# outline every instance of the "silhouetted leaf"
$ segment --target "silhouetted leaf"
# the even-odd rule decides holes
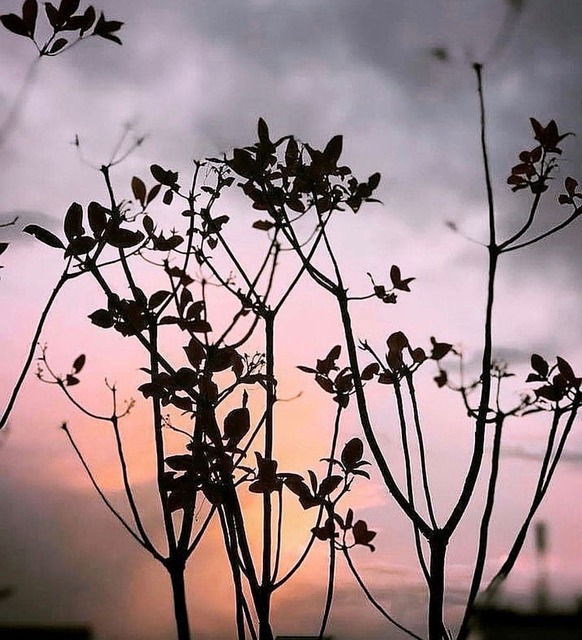
[[[372,551],[376,550],[374,546],[369,543],[375,538],[376,532],[368,530],[367,525],[363,520],[359,520],[352,526],[352,532],[355,544],[363,545],[369,547]]]
[[[82,354],[77,357],[73,363],[72,367],[72,371],[76,374],[80,372],[83,368],[85,364],[86,360],[86,355]]]
[[[337,391],[341,393],[346,393],[350,391],[353,387],[353,377],[349,369],[345,369],[335,378],[334,385]]]
[[[80,4],[80,0],[61,0],[59,7],[59,12],[61,16],[68,17],[72,16],[77,10]]]
[[[211,327],[210,323],[204,320],[196,320],[188,323],[188,327],[192,332],[197,333],[207,333],[212,331],[212,327]]]
[[[92,323],[97,326],[103,328],[108,328],[112,327],[114,323],[114,319],[112,314],[109,310],[103,309],[99,309],[94,312],[88,316]]]
[[[330,379],[326,377],[320,375],[316,375],[315,380],[319,385],[323,389],[328,393],[332,394],[335,393],[334,385]]]
[[[244,407],[240,407],[232,410],[225,418],[224,423],[224,439],[229,440],[227,447],[236,446],[248,432],[250,429],[250,414],[248,408]]]
[[[75,237],[77,238],[72,239],[65,251],[65,257],[72,256],[77,256],[84,255],[90,252],[96,245],[97,241],[93,237],[87,236]]]
[[[448,379],[447,372],[444,370],[440,370],[438,375],[433,378],[439,388],[441,388],[447,385]]]
[[[260,230],[267,231],[274,227],[273,223],[267,220],[258,220],[253,223],[252,227]]]
[[[80,383],[80,380],[74,376],[70,374],[66,376],[65,381],[65,385],[68,386],[74,386]]]
[[[544,358],[537,354],[532,354],[531,359],[531,363],[532,369],[541,375],[541,376],[546,377],[549,371],[549,364]]]
[[[379,373],[379,363],[375,362],[368,365],[362,370],[361,375],[362,380],[370,380]]]
[[[146,187],[143,181],[138,177],[134,176],[132,179],[131,184],[132,191],[135,198],[143,207],[145,205],[146,193]]]
[[[306,366],[300,365],[298,365],[297,368],[304,372],[312,374],[317,374],[317,371],[314,369]]]
[[[194,461],[192,455],[188,454],[180,454],[176,455],[170,456],[165,459],[165,464],[175,471],[187,471],[193,468]]]
[[[293,167],[297,162],[299,158],[299,149],[296,141],[292,136],[288,141],[285,151],[285,162],[288,167]]]
[[[320,501],[312,493],[302,477],[296,474],[294,474],[284,478],[284,483],[290,491],[299,497],[299,502],[304,509],[308,509],[320,504]]]
[[[558,369],[560,373],[567,382],[571,383],[575,381],[576,377],[572,368],[568,362],[562,358],[558,356],[557,359],[557,363]]]
[[[71,204],[66,213],[64,221],[64,231],[66,236],[69,241],[73,240],[75,237],[83,235],[84,231],[82,224],[83,211],[81,205],[76,202]]]
[[[341,462],[348,471],[352,470],[361,459],[363,455],[363,444],[361,440],[356,437],[347,442],[342,451],[341,456]]]
[[[130,229],[122,228],[117,228],[112,230],[107,236],[107,243],[116,248],[125,249],[133,247],[140,243],[145,237],[143,233],[139,230],[135,231]]]
[[[96,18],[96,14],[94,9],[92,5],[88,6],[83,15],[83,23],[79,34],[81,38],[92,26],[95,22]]]
[[[50,49],[49,52],[50,54],[54,54],[63,49],[68,43],[68,41],[64,38],[58,38],[53,44]]]
[[[100,238],[107,224],[107,216],[109,211],[99,203],[92,201],[88,206],[88,217],[89,225],[96,238]]]
[[[257,127],[259,140],[261,144],[261,146],[269,149],[273,147],[273,146],[270,140],[268,127],[263,117],[259,118]]]
[[[246,178],[253,178],[257,172],[257,164],[249,152],[242,149],[235,148],[233,152],[233,159],[227,163],[234,172]]]
[[[413,277],[402,279],[401,276],[401,271],[397,265],[392,265],[390,272],[390,277],[394,288],[400,290],[407,292],[410,292],[409,283],[416,279]]]
[[[4,253],[9,245],[9,243],[4,242],[0,242],[0,255]]]
[[[387,372],[382,372],[378,377],[378,383],[382,384],[389,385],[394,383],[394,377],[391,373]]]
[[[161,185],[159,184],[155,184],[149,192],[147,196],[146,203],[146,205],[149,205],[155,198],[158,194],[161,189]]]
[[[452,345],[448,343],[441,343],[436,341],[434,337],[430,338],[432,346],[431,359],[438,361],[443,358],[451,351]]]
[[[330,351],[325,358],[321,360],[317,360],[316,368],[318,373],[323,375],[327,375],[331,370],[337,370],[336,361],[339,357],[341,353],[341,346],[336,344]]]
[[[169,170],[165,170],[160,166],[156,164],[150,165],[150,171],[153,177],[161,184],[169,187],[175,185],[178,178],[178,174]]]
[[[46,14],[50,24],[56,32],[62,24],[62,21],[58,10],[54,6],[51,2],[45,2],[44,5]]]
[[[103,12],[102,12],[95,26],[92,34],[112,41],[121,45],[122,43],[118,36],[112,35],[123,26],[123,22],[115,21],[106,21]]]
[[[61,28],[61,30],[66,31],[79,31],[84,28],[85,22],[83,15],[72,16],[72,17],[68,18]]]
[[[333,519],[328,518],[323,526],[319,527],[313,527],[311,530],[314,535],[319,539],[323,541],[333,539],[338,537],[340,533],[334,532],[334,526]]]
[[[387,345],[390,350],[400,354],[405,348],[409,346],[409,342],[408,339],[404,333],[399,331],[393,333],[388,337],[387,341]]]
[[[333,167],[337,164],[342,152],[343,142],[343,135],[336,135],[330,140],[323,151],[323,154],[327,163]]]
[[[27,26],[23,19],[19,16],[13,13],[0,16],[0,21],[5,28],[15,34],[27,37],[30,37]]]
[[[318,497],[325,497],[327,496],[337,489],[343,478],[338,475],[333,475],[327,477],[323,479],[319,487],[318,492]]]
[[[559,401],[563,397],[563,393],[553,385],[546,385],[538,388],[534,391],[537,397],[540,397],[550,401]]]
[[[427,357],[425,351],[421,347],[417,347],[412,351],[411,356],[414,362],[420,364],[425,361]]]
[[[260,493],[264,494],[279,490],[282,486],[282,482],[277,476],[276,472],[278,464],[276,460],[265,458],[258,452],[255,452],[258,466],[257,480],[249,485],[249,491],[256,493]]]
[[[566,177],[565,180],[565,188],[567,192],[572,197],[575,193],[578,183],[574,178],[570,177]]]
[[[49,246],[56,248],[64,249],[65,247],[61,240],[51,232],[37,225],[32,224],[27,226],[22,230],[26,233],[32,235],[40,241]]]
[[[189,412],[193,410],[193,400],[189,397],[182,397],[174,395],[172,398],[171,403],[174,406],[184,412]]]
[[[171,292],[163,290],[159,290],[151,295],[148,301],[148,309],[155,309],[161,305],[164,302],[171,296]]]
[[[26,0],[23,4],[22,11],[22,17],[28,32],[31,38],[34,38],[34,34],[35,30],[38,11],[38,5],[36,0]]]

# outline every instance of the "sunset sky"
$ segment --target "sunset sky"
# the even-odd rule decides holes
[[[512,194],[505,181],[520,151],[534,146],[529,116],[578,135],[566,139],[557,189],[568,174],[582,181],[582,40],[582,5],[576,0],[128,0],[94,0],[109,19],[123,20],[122,46],[95,38],[40,64],[0,154],[0,224],[19,216],[18,225],[0,231],[11,247],[1,256],[0,397],[4,404],[15,381],[40,312],[61,271],[61,255],[20,232],[25,224],[39,224],[62,236],[62,216],[71,202],[108,201],[98,166],[108,159],[125,126],[147,139],[112,175],[120,198],[131,198],[130,181],[135,174],[152,184],[149,167],[153,162],[189,174],[193,159],[219,155],[255,141],[257,118],[265,118],[274,138],[291,133],[318,148],[339,132],[344,135],[344,160],[361,179],[380,171],[379,204],[365,205],[358,215],[342,214],[332,235],[352,292],[369,293],[368,271],[385,283],[392,263],[416,279],[394,307],[369,300],[354,310],[356,334],[382,349],[387,335],[401,329],[417,344],[428,348],[430,335],[463,347],[470,366],[479,361],[485,294],[486,197],[480,156],[476,84],[471,62],[483,61],[489,141],[500,234],[510,234],[521,225],[530,203],[526,193]],[[114,504],[124,505],[111,432],[82,416],[53,387],[39,383],[31,372],[6,430],[0,433],[0,586],[13,586],[15,595],[0,603],[0,623],[91,624],[99,640],[162,640],[173,636],[173,620],[167,575],[131,539],[101,504],[59,426],[66,419]],[[565,357],[582,372],[582,263],[580,222],[542,244],[501,259],[494,327],[496,356],[508,361],[516,375],[509,398],[525,388],[530,353]],[[138,406],[122,424],[133,481],[147,526],[159,532],[147,407],[136,388],[142,381],[143,355],[120,337],[92,326],[86,316],[104,304],[95,285],[81,279],[66,290],[49,319],[43,339],[55,369],[65,373],[79,353],[88,355],[78,396],[98,413],[109,411],[104,379],[117,382],[121,399],[138,398]],[[281,470],[323,473],[335,406],[296,365],[312,365],[342,339],[334,306],[309,283],[286,306],[277,334],[280,397],[302,396],[278,407],[277,449]],[[423,632],[425,596],[408,525],[376,476],[354,489],[349,503],[377,534],[375,554],[362,547],[352,555],[374,593],[401,622]],[[582,490],[582,432],[577,424],[540,517],[550,525],[548,568],[553,597],[567,603],[582,592],[582,513],[577,502]],[[458,495],[467,466],[472,430],[456,395],[436,388],[429,362],[420,389],[433,491],[442,520]],[[527,508],[547,427],[544,417],[508,422],[487,577],[497,569]],[[233,638],[230,575],[216,525],[192,560],[188,577],[190,615],[195,638]],[[305,568],[275,596],[273,622],[277,634],[317,634],[324,595],[323,542]],[[403,637],[376,615],[342,565],[328,632],[339,640]],[[8,113],[35,54],[31,41],[0,31],[0,123]],[[450,551],[448,614],[454,627],[471,573],[478,508],[470,510]],[[240,251],[249,265],[265,237],[250,227],[256,217],[235,191],[222,204],[240,232]],[[375,407],[380,439],[399,475],[397,422],[390,397],[377,395]],[[531,539],[507,584],[507,593],[518,599],[531,592],[537,573]],[[290,566],[308,537],[311,519],[290,507],[284,561]],[[554,188],[547,196],[538,228],[562,218]],[[341,443],[360,433],[355,413],[342,425]],[[159,202],[153,210],[161,226],[172,227],[171,211]],[[20,1],[3,0],[0,12],[20,12]],[[257,508],[250,498],[245,500],[252,528]],[[281,275],[290,274],[291,262],[285,257]],[[81,155],[71,142],[79,135]]]

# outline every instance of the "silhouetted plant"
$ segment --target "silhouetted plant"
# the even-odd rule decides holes
[[[79,0],[61,0],[58,8],[49,2],[43,3],[45,15],[49,29],[45,36],[38,36],[38,0],[24,0],[20,14],[11,13],[0,15],[0,23],[12,33],[31,40],[37,51],[37,55],[26,74],[23,82],[0,126],[0,147],[5,143],[8,134],[13,128],[24,101],[26,93],[32,81],[38,62],[45,57],[54,57],[63,53],[81,41],[91,36],[101,37],[117,43],[122,44],[116,32],[122,27],[123,22],[106,20],[102,12],[98,18],[94,7],[90,5],[81,13],[77,13],[80,4]],[[15,225],[19,217],[15,217],[12,221],[0,225],[0,229]],[[0,242],[0,256],[4,253],[9,246],[8,242]]]
[[[130,482],[119,423],[133,405],[118,409],[117,389],[111,385],[112,409],[102,415],[84,405],[74,394],[86,359],[79,355],[66,375],[56,374],[43,349],[37,374],[42,381],[58,385],[73,404],[91,418],[111,423],[133,523],[126,521],[100,487],[68,425],[62,426],[101,498],[139,544],[168,570],[172,582],[178,638],[190,638],[183,571],[214,516],[219,518],[232,575],[238,637],[272,638],[270,611],[273,594],[290,579],[305,560],[315,539],[330,540],[330,565],[327,600],[322,625],[324,629],[330,611],[336,551],[358,544],[368,546],[375,535],[362,520],[354,522],[352,510],[344,521],[337,507],[357,476],[365,476],[362,443],[357,437],[347,442],[337,458],[341,415],[354,391],[349,370],[335,371],[341,347],[335,347],[316,367],[316,379],[335,394],[337,413],[326,473],[319,477],[309,469],[309,485],[302,475],[280,470],[273,456],[276,429],[274,407],[277,401],[274,334],[279,313],[309,265],[299,264],[293,277],[276,298],[273,292],[281,246],[278,231],[271,232],[257,270],[251,274],[224,233],[229,217],[214,213],[221,194],[235,183],[232,171],[225,160],[197,161],[189,189],[182,189],[178,173],[155,164],[149,169],[155,182],[150,188],[137,176],[131,180],[132,201],[116,199],[109,172],[117,159],[101,167],[109,198],[107,205],[92,201],[86,208],[74,202],[64,215],[64,239],[34,224],[24,229],[46,245],[63,251],[66,265],[59,284],[85,275],[93,278],[103,292],[105,305],[88,315],[94,325],[138,341],[148,357],[142,370],[148,378],[138,389],[151,403],[152,433],[156,452],[157,484],[167,549],[157,550],[143,524]],[[283,573],[281,565],[285,488],[297,496],[304,509],[316,508],[310,540],[295,564]],[[240,493],[246,491],[262,496],[263,526],[260,565],[251,552]],[[180,216],[169,233],[159,227],[150,211],[161,193],[164,206],[179,203]],[[231,315],[213,313],[207,289],[215,283],[235,301]],[[264,121],[260,120],[256,152],[271,155],[275,150]],[[252,414],[248,391],[261,390],[265,398],[258,417]],[[152,268],[162,273],[167,287],[143,291],[152,278]],[[263,348],[260,353],[244,353],[242,349],[262,334]],[[187,442],[177,450],[168,443],[167,433],[181,433]],[[343,538],[341,544],[328,535],[335,522],[342,522]],[[183,356],[176,358],[175,335],[183,341]],[[188,274],[194,266],[207,272],[197,279]],[[250,466],[247,454],[254,448],[255,466]],[[221,253],[227,265],[219,268]],[[265,231],[265,225],[253,224],[254,228]],[[289,137],[290,148],[297,143]]]
[[[557,201],[569,211],[562,221],[544,231],[532,233],[542,197],[556,168],[563,138],[553,120],[545,126],[531,118],[536,146],[522,152],[507,181],[513,191],[528,190],[532,204],[520,227],[506,239],[499,239],[486,140],[481,65],[475,65],[481,118],[481,142],[488,208],[488,280],[481,367],[474,379],[466,380],[463,351],[431,336],[429,347],[413,346],[402,330],[389,333],[384,349],[356,339],[351,310],[358,300],[376,298],[384,304],[396,304],[400,293],[410,293],[413,278],[393,264],[388,283],[378,283],[370,273],[371,288],[360,295],[350,295],[327,229],[340,211],[359,212],[365,203],[373,202],[381,174],[377,172],[361,183],[341,162],[342,136],[334,136],[322,150],[287,136],[272,141],[266,122],[258,120],[258,141],[225,157],[198,161],[185,189],[177,171],[152,164],[153,186],[137,176],[131,181],[131,199],[119,199],[112,185],[111,170],[119,158],[101,167],[109,202],[72,203],[64,217],[64,239],[34,224],[24,230],[45,244],[63,252],[66,266],[43,314],[33,342],[35,347],[52,303],[66,282],[84,276],[94,279],[103,294],[102,306],[88,315],[93,324],[139,343],[147,360],[142,370],[147,380],[137,388],[151,405],[151,432],[156,454],[156,481],[167,548],[159,550],[144,527],[129,478],[120,424],[133,405],[118,407],[117,388],[111,385],[112,411],[103,415],[85,406],[75,395],[86,356],[78,356],[67,375],[57,374],[42,349],[38,377],[59,387],[85,415],[111,424],[133,522],[126,520],[107,499],[67,424],[62,426],[101,498],[139,544],[167,569],[172,583],[178,638],[190,638],[184,571],[213,517],[218,518],[232,575],[235,620],[239,638],[273,639],[270,616],[273,594],[295,574],[318,539],[328,544],[329,556],[326,598],[319,635],[325,632],[333,598],[337,556],[340,552],[367,597],[388,621],[412,637],[420,637],[397,622],[372,595],[349,554],[356,544],[374,550],[377,534],[349,508],[340,512],[339,504],[358,475],[367,477],[363,441],[353,437],[339,449],[341,421],[350,402],[355,402],[363,434],[385,486],[411,524],[418,560],[429,594],[427,622],[429,640],[452,638],[443,614],[448,547],[475,495],[487,451],[490,468],[466,610],[457,638],[467,637],[469,615],[482,585],[499,468],[502,433],[508,419],[546,411],[550,417],[546,448],[528,513],[502,566],[488,588],[492,589],[509,574],[521,550],[530,522],[545,496],[580,407],[580,379],[564,357],[551,364],[538,354],[531,355],[532,372],[525,381],[536,386],[512,406],[504,407],[500,393],[510,372],[494,358],[492,321],[496,274],[500,256],[542,241],[572,223],[582,212],[576,179],[567,176]],[[306,276],[335,300],[343,328],[343,345],[335,345],[313,366],[299,365],[336,404],[334,427],[324,474],[281,471],[274,453],[277,395],[275,334],[280,310]],[[458,393],[474,428],[473,450],[457,501],[443,518],[431,490],[416,380],[430,361],[436,367],[435,384]],[[222,193],[239,187],[260,216],[251,226],[265,237],[265,250],[254,271],[243,264],[237,243],[225,234],[230,218],[217,210]],[[378,385],[394,398],[406,485],[401,488],[382,450],[369,409],[369,388]],[[280,571],[285,498],[290,492],[305,510],[314,509],[310,540],[295,564],[285,572]],[[259,559],[252,554],[242,497],[245,491],[260,495],[263,521]],[[288,284],[274,287],[281,251],[289,249],[299,262]],[[152,211],[161,196],[163,204],[179,213],[169,230],[161,227]],[[215,283],[231,300],[230,312],[214,308],[209,286]],[[31,17],[10,18],[10,30],[34,39]],[[32,350],[0,425],[5,424],[31,361]],[[259,409],[249,404],[249,392],[263,394]],[[168,433],[181,433],[185,444],[172,447]],[[166,285],[152,287],[152,271],[164,278]],[[112,28],[99,33],[91,33],[116,41]],[[72,17],[79,4],[62,2]],[[81,40],[88,28],[75,21]],[[183,354],[176,356],[175,339],[181,340]],[[56,35],[65,26],[50,19]],[[260,343],[259,353],[243,351]],[[492,442],[490,453],[485,447],[488,435]],[[30,16],[32,3],[24,3]]]
[[[373,361],[360,370],[349,302],[375,296],[385,303],[396,303],[396,291],[410,291],[411,278],[402,279],[399,267],[391,267],[391,289],[372,281],[373,293],[361,296],[350,296],[326,229],[333,215],[347,206],[357,213],[363,201],[370,200],[380,176],[376,174],[362,185],[352,178],[350,168],[339,165],[342,138],[334,137],[322,153],[306,145],[298,149],[291,141],[279,160],[264,155],[260,144],[236,151],[227,165],[245,180],[242,189],[268,217],[260,226],[280,232],[302,261],[311,280],[336,299],[343,326],[349,365],[338,373],[342,385],[347,384],[355,396],[364,434],[385,485],[413,526],[418,558],[429,592],[428,630],[430,640],[451,637],[443,617],[447,548],[475,494],[485,452],[487,430],[494,429],[490,477],[478,537],[478,549],[464,618],[458,637],[466,638],[468,616],[481,587],[488,542],[490,521],[496,491],[502,429],[508,418],[544,411],[551,415],[546,450],[529,512],[504,563],[489,588],[507,576],[521,550],[529,524],[544,497],[580,407],[580,381],[566,360],[560,357],[552,367],[538,354],[532,355],[532,372],[526,381],[539,385],[508,410],[500,406],[500,391],[503,381],[512,374],[493,358],[493,302],[498,261],[502,255],[534,244],[570,225],[582,212],[577,181],[569,176],[564,181],[565,193],[560,194],[557,201],[571,210],[560,223],[534,235],[530,231],[561,151],[559,144],[569,134],[560,134],[554,120],[544,127],[535,118],[531,119],[536,146],[519,154],[520,163],[513,167],[508,182],[513,191],[528,189],[532,195],[531,208],[521,227],[505,240],[498,239],[486,141],[481,65],[475,64],[481,112],[481,137],[488,206],[489,241],[487,247],[489,259],[486,312],[484,319],[484,340],[481,370],[475,381],[465,382],[462,355],[452,344],[431,339],[430,356],[420,347],[412,347],[404,333],[397,331],[387,338],[387,352],[379,353],[365,341],[360,347]],[[473,451],[461,493],[444,521],[436,517],[427,470],[419,406],[413,377],[428,359],[437,362],[436,384],[459,392],[475,428]],[[364,383],[374,380],[394,393],[406,475],[406,488],[400,488],[379,444],[370,414]],[[337,386],[327,377],[329,366],[325,359],[314,369],[305,368],[323,390],[341,402]],[[312,214],[318,237],[302,242],[294,230],[296,211]],[[460,360],[459,382],[453,384],[441,362],[452,355]],[[329,519],[323,537],[333,540],[343,523]],[[313,260],[318,248],[327,257],[332,271],[325,271]],[[411,438],[419,449],[418,469],[412,468]],[[420,481],[421,504],[414,485]],[[472,402],[471,393],[476,392],[477,402]],[[335,347],[334,364],[340,351]]]

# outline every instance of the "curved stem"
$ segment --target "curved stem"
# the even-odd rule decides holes
[[[490,172],[490,166],[486,138],[486,123],[482,79],[482,66],[476,63],[474,67],[477,77],[480,112],[481,145],[487,195],[489,238],[488,252],[489,256],[487,298],[484,328],[484,342],[481,369],[481,392],[475,427],[473,451],[470,464],[460,496],[450,515],[443,529],[444,534],[449,538],[458,525],[470,502],[479,476],[484,452],[485,427],[487,422],[491,389],[492,331],[492,321],[496,272],[499,254],[499,249],[496,241],[495,218],[495,212]]]
[[[397,408],[399,420],[401,437],[402,449],[405,465],[407,492],[408,500],[412,508],[415,508],[414,490],[412,468],[410,452],[408,442],[406,418],[404,412],[403,399],[399,380],[394,380],[394,390],[397,403]],[[426,581],[430,584],[430,578],[427,566],[425,561],[418,528],[413,522],[413,527],[417,556]]]
[[[418,444],[422,479],[425,497],[430,520],[433,527],[437,528],[438,526],[434,512],[430,489],[428,479],[424,441],[416,393],[411,373],[407,372],[406,378],[410,397],[413,411],[413,415]]]
[[[152,551],[129,525],[117,510],[113,506],[97,482],[93,474],[71,434],[66,423],[63,423],[61,427],[67,436],[94,488],[106,506],[133,538],[144,548],[151,553]],[[154,556],[158,560],[158,556]]]
[[[485,507],[482,515],[479,534],[479,541],[477,555],[471,584],[464,615],[457,639],[465,637],[466,632],[473,605],[477,596],[480,587],[487,554],[489,527],[495,499],[495,494],[497,483],[501,445],[502,428],[504,423],[504,416],[499,414],[496,421],[491,458],[491,468]]]
[[[312,533],[308,543],[299,558],[285,576],[277,582],[273,584],[273,590],[277,589],[290,579],[295,572],[301,567],[305,559],[309,553],[316,539],[315,533]],[[332,460],[335,456],[339,434],[340,421],[343,408],[338,403],[334,424],[334,429],[331,446],[327,474],[329,477],[333,466]],[[315,523],[314,528],[319,527],[324,511],[324,505],[320,505],[318,516]]]
[[[125,491],[136,526],[143,540],[145,545],[155,558],[162,560],[161,554],[156,550],[143,525],[133,494],[129,478],[126,461],[119,429],[118,419],[115,413],[111,419],[115,436],[116,444],[122,475],[123,482]]]
[[[507,557],[502,566],[490,582],[486,589],[486,593],[493,594],[499,585],[509,574],[513,568],[525,541],[530,524],[546,493],[562,453],[568,437],[580,407],[579,400],[571,412],[565,426],[552,461],[547,471],[546,477],[542,479],[541,476],[530,509],[522,526],[519,531]]]
[[[6,425],[27,374],[32,363],[38,342],[51,308],[60,291],[66,282],[77,275],[70,275],[65,271],[61,276],[50,296],[41,314],[34,334],[30,344],[28,354],[18,379],[13,389],[9,400],[0,420],[0,430]]]
[[[336,556],[336,551],[333,537],[329,541],[330,549],[330,554],[328,570],[328,580],[325,605],[320,630],[318,636],[318,640],[322,640],[326,629],[333,600],[335,578]],[[329,514],[330,519],[333,514]]]
[[[336,296],[339,305],[350,365],[352,372],[355,392],[360,420],[364,434],[383,479],[384,483],[403,511],[415,524],[424,537],[430,536],[431,528],[409,502],[400,489],[388,465],[377,439],[373,428],[368,410],[367,402],[359,370],[356,345],[354,336],[346,291],[341,289]]]
[[[392,624],[401,630],[417,640],[423,640],[421,636],[419,636],[395,620],[378,602],[371,593],[363,581],[359,573],[355,567],[346,547],[345,546],[342,550],[347,563],[358,584],[364,593],[369,602],[378,610],[380,614]]]

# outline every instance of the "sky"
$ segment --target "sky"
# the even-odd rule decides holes
[[[383,175],[377,196],[383,201],[339,220],[332,236],[352,291],[367,291],[369,272],[382,281],[393,263],[416,279],[394,308],[365,302],[353,312],[357,335],[381,346],[390,332],[403,329],[414,343],[427,346],[431,335],[464,347],[469,363],[479,360],[485,279],[486,200],[479,146],[478,105],[472,62],[483,62],[491,166],[501,234],[517,229],[528,208],[527,194],[512,194],[505,182],[520,150],[534,146],[529,116],[579,135],[567,138],[557,188],[567,174],[582,179],[582,81],[580,76],[582,8],[577,0],[281,0],[124,0],[95,0],[108,18],[122,20],[122,46],[94,38],[59,56],[41,62],[0,152],[0,223],[19,215],[18,225],[0,232],[12,244],[2,257],[0,288],[1,394],[4,402],[19,372],[38,315],[58,276],[62,258],[19,231],[28,223],[41,224],[59,234],[64,213],[72,201],[107,200],[99,171],[126,127],[147,139],[113,173],[114,186],[128,198],[133,174],[148,180],[152,162],[188,173],[192,159],[220,154],[255,141],[257,118],[266,119],[274,137],[289,134],[320,148],[335,134],[344,134],[344,159],[362,179],[377,170]],[[110,434],[81,416],[53,389],[30,375],[5,433],[0,434],[0,559],[0,585],[14,586],[14,596],[0,603],[0,622],[89,623],[100,640],[168,638],[173,625],[167,577],[132,541],[100,503],[58,425],[67,419],[112,500],[123,503]],[[576,370],[582,369],[580,225],[576,224],[546,242],[502,259],[495,310],[495,354],[509,361],[518,375],[512,391],[524,390],[530,353],[567,357]],[[333,410],[295,365],[312,364],[340,340],[340,326],[331,305],[307,284],[283,314],[278,365],[283,397],[302,396],[280,408],[277,444],[283,466],[301,472],[321,465]],[[91,327],[86,315],[102,304],[97,288],[83,282],[66,291],[48,321],[43,337],[56,368],[64,372],[80,353],[88,354],[80,396],[98,410],[109,401],[102,379],[117,380],[124,399],[134,396],[139,354],[114,336]],[[378,534],[376,553],[360,548],[353,556],[376,595],[403,622],[422,631],[424,595],[408,527],[377,478],[353,490],[352,505]],[[582,489],[582,435],[577,425],[540,517],[548,522],[550,534],[548,568],[553,596],[564,603],[582,591],[582,561],[577,550],[582,516],[574,498]],[[439,515],[444,515],[459,491],[468,457],[471,429],[454,395],[436,389],[428,367],[421,390],[431,477]],[[511,421],[504,438],[499,501],[494,517],[489,576],[499,564],[526,509],[546,429],[543,419]],[[232,637],[231,592],[217,528],[211,529],[187,576],[192,627],[199,638]],[[324,593],[321,549],[275,600],[274,621],[278,634],[316,633]],[[338,638],[403,638],[376,615],[342,567],[328,631]],[[133,481],[147,524],[157,530],[147,413],[139,404],[123,425]],[[5,31],[0,34],[0,123],[8,113],[35,54],[32,44]],[[448,614],[454,627],[470,573],[477,509],[470,511],[450,552]],[[535,555],[530,541],[507,586],[508,597],[527,598],[536,579]],[[378,397],[375,405],[383,446],[398,473],[398,439],[390,400]],[[292,511],[284,560],[292,563],[312,525]],[[539,228],[563,216],[553,190],[545,200]],[[223,206],[238,211],[237,230],[254,220],[241,198],[233,194]],[[259,232],[245,231],[240,249],[251,262]],[[348,417],[342,441],[359,433],[355,414]],[[19,2],[4,0],[1,12],[19,11]],[[156,211],[161,224],[172,224],[161,203]],[[78,134],[81,154],[72,143]],[[245,502],[252,520],[253,502]]]

